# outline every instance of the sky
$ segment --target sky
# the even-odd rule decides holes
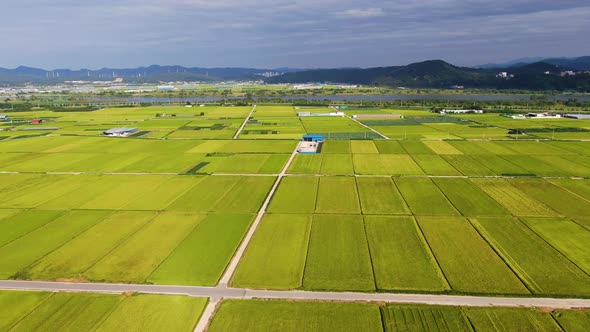
[[[22,65],[51,69],[66,68],[83,68],[96,69],[104,67],[123,68],[155,64],[200,67],[308,68],[365,67],[400,65],[431,59],[442,59],[457,65],[469,66],[493,62],[502,62],[524,57],[542,57],[590,55],[590,2],[586,0],[413,0],[99,0],[2,0],[0,12],[0,67],[11,68]]]

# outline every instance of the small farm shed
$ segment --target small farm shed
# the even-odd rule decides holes
[[[313,134],[308,134],[303,136],[302,140],[298,143],[297,152],[301,154],[314,154],[318,153],[318,149],[319,149],[323,141],[323,135]]]
[[[126,137],[130,135],[138,132],[138,128],[115,128],[107,130],[102,133],[107,136]]]
[[[315,134],[307,134],[303,136],[302,141],[307,142],[323,142],[324,140],[324,139],[323,135]]]

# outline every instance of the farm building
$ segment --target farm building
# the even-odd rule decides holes
[[[323,135],[311,134],[304,135],[297,148],[298,153],[303,154],[317,154],[318,150],[324,139]]]
[[[321,113],[301,112],[299,112],[298,115],[300,117],[328,117],[339,116],[343,116],[345,115],[344,112],[339,112]]]
[[[526,116],[528,118],[561,118],[561,115],[559,114],[541,113],[527,113]]]
[[[465,109],[461,110],[455,109],[457,110],[448,109],[444,109],[439,112],[441,114],[467,114],[471,113],[480,114],[484,113],[484,111],[480,109]]]
[[[567,114],[563,116],[566,118],[568,118],[582,120],[590,120],[590,114]]]
[[[138,128],[115,128],[107,130],[102,133],[107,136],[126,137],[130,135],[138,132]]]
[[[399,114],[356,114],[352,116],[352,117],[356,119],[399,119],[403,118],[403,115]]]
[[[41,119],[33,119],[31,122],[31,124],[41,124],[45,121]]]

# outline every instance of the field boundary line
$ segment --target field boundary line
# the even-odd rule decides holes
[[[254,105],[252,109],[241,125],[236,133],[233,137],[232,139],[238,139],[239,136],[241,132],[245,126],[248,121],[251,117],[255,110],[257,106],[258,105]]]
[[[590,273],[588,273],[585,269],[580,266],[569,257],[551,243],[543,236],[532,228],[526,222],[522,220],[523,217],[515,217],[516,220],[548,246],[554,250],[562,260],[565,260],[565,262],[569,263],[576,267],[581,273],[587,277],[590,277]],[[579,225],[568,217],[562,218],[577,225]],[[583,228],[585,227],[579,226]]]
[[[345,117],[346,117],[360,125],[365,128],[369,130],[387,140],[391,139],[387,136],[372,128],[364,124],[350,116],[346,115]]]
[[[120,240],[120,242],[116,243],[111,249],[94,262],[88,266],[85,270],[79,274],[84,275],[98,264],[105,258],[127,242],[145,227],[153,221],[156,217],[160,215],[163,211],[153,211],[155,214],[128,236],[124,239]],[[113,214],[118,212],[116,210]],[[151,211],[146,211],[149,212]]]
[[[269,204],[274,194],[287,171],[298,152],[297,153],[297,146],[284,166],[267,195],[255,219],[247,232],[220,280],[218,285],[226,285],[228,284],[236,269],[238,264],[242,257],[264,215]]]
[[[421,246],[426,250],[428,254],[432,264],[436,267],[436,271],[444,285],[441,286],[447,286],[447,290],[454,290],[438,259],[435,254],[418,221],[415,215],[411,215],[410,217],[413,222],[416,232],[421,241]]]
[[[477,220],[477,218],[466,218],[468,222],[472,227],[491,249],[502,261],[516,277],[522,284],[527,290],[530,294],[534,294],[541,289],[533,280],[529,278],[527,280],[527,275],[523,270],[523,274],[519,273],[520,270],[512,263],[510,263],[509,259],[502,253],[503,249],[494,245],[494,241],[489,234]],[[511,217],[514,218],[519,222],[521,221],[514,216]]]

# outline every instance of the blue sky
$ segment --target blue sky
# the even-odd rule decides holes
[[[586,0],[501,0],[491,1],[469,0],[372,0],[366,1],[334,0],[21,0],[2,0],[0,18],[0,67],[35,66],[48,69],[65,68],[131,67],[154,64],[174,64],[204,67],[249,67],[268,68],[288,66],[304,68],[353,66],[364,67],[396,65],[431,59],[442,59],[458,65],[473,65],[532,56],[571,56],[590,55],[590,2]]]

